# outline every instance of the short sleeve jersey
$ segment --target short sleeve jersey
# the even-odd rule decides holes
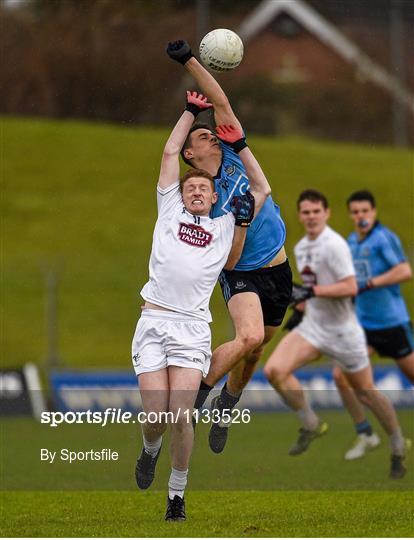
[[[316,239],[312,240],[306,236],[299,241],[294,250],[298,270],[305,285],[329,285],[351,276],[355,275],[351,253],[346,241],[337,233],[327,226]],[[341,327],[358,324],[351,297],[331,298],[315,297],[306,301],[305,317],[311,324],[316,326],[321,330],[337,329]]]
[[[286,229],[280,214],[280,209],[269,196],[248,230],[243,251],[240,259],[235,267],[236,270],[243,271],[255,270],[269,263],[275,256],[284,244],[286,236]],[[227,145],[221,144],[223,154],[221,166],[215,178],[215,187],[218,194],[218,200],[214,205],[211,216],[217,217],[230,212],[230,202],[234,195],[243,195],[249,187],[249,181],[240,157]]]
[[[208,216],[194,216],[184,208],[178,182],[165,189],[157,188],[158,216],[154,231],[149,267],[149,280],[141,291],[141,296],[147,301],[171,310],[211,322],[212,318],[209,309],[210,298],[219,275],[228,257],[231,248],[234,231],[234,215],[230,213],[215,219]]]
[[[377,222],[366,237],[360,241],[356,232],[347,237],[353,258],[359,287],[363,288],[369,279],[384,273],[401,263],[407,261],[398,236],[380,223]],[[375,288],[359,294],[356,299],[356,312],[359,320],[364,328],[371,330],[395,327],[409,321],[409,315],[398,283],[390,286]]]

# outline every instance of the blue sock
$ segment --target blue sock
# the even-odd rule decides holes
[[[359,423],[355,424],[355,428],[358,435],[361,434],[365,434],[369,436],[373,435],[373,430],[371,425],[367,419],[365,419],[365,420]]]
[[[238,402],[241,396],[241,392],[238,396],[235,396],[229,393],[227,389],[227,384],[226,382],[222,389],[220,395],[220,399],[223,406],[222,408],[224,409],[228,409],[232,410]]]
[[[213,388],[205,383],[204,381],[201,381],[199,389],[194,405],[194,409],[200,409],[204,404],[210,392]]]

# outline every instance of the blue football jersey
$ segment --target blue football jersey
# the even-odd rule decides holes
[[[235,268],[240,271],[248,271],[260,268],[271,261],[284,244],[286,236],[286,229],[280,214],[280,209],[269,196],[248,230],[242,255]],[[218,194],[218,200],[214,205],[210,214],[214,219],[230,211],[230,202],[234,195],[243,195],[249,187],[249,181],[240,157],[235,153],[231,147],[225,144],[221,144],[223,153],[222,164],[215,178],[215,188]]]
[[[398,236],[381,224],[377,222],[369,233],[363,240],[359,240],[357,233],[352,233],[348,238],[348,243],[351,249],[359,288],[366,286],[368,280],[386,272],[398,264],[407,261]],[[364,328],[371,330],[394,327],[409,322],[409,315],[399,285],[395,284],[390,286],[375,288],[363,292],[356,297],[356,312],[359,320]]]

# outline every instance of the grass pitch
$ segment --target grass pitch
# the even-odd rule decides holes
[[[384,438],[382,446],[356,462],[344,462],[343,455],[352,441],[353,436],[349,418],[341,411],[323,411],[322,415],[330,423],[330,431],[326,436],[314,442],[307,453],[297,457],[288,456],[287,451],[297,434],[297,419],[290,413],[256,413],[249,425],[232,426],[228,446],[221,456],[211,453],[207,445],[208,425],[198,425],[186,497],[188,521],[182,524],[167,524],[163,521],[169,472],[168,436],[165,440],[153,486],[146,492],[137,491],[134,479],[134,464],[141,445],[137,426],[114,426],[107,428],[74,425],[53,429],[30,420],[10,420],[2,422],[2,435],[9,442],[2,455],[3,474],[2,519],[4,536],[116,536],[169,537],[262,536],[266,537],[301,536],[362,536],[375,537],[412,536],[414,532],[413,516],[414,462],[412,452],[407,458],[409,472],[401,482],[388,480],[389,454],[388,442]],[[107,447],[119,452],[120,462],[110,464],[98,463],[52,464],[40,463],[39,452],[41,447],[56,450],[64,447],[78,450]],[[400,416],[406,435],[414,437],[413,411],[400,411]]]
[[[45,537],[277,537],[410,537],[414,536],[413,515],[413,493],[371,492],[312,492],[202,491],[188,491],[186,496],[187,522],[168,524],[164,522],[165,504],[165,493],[83,492],[31,492],[2,494],[2,536]]]

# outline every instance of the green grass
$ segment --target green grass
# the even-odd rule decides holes
[[[2,295],[3,299],[2,352],[4,365],[15,366],[31,360],[43,366],[46,355],[45,296],[45,271],[50,268],[59,268],[59,336],[61,357],[68,367],[130,367],[130,342],[139,312],[139,290],[146,280],[153,227],[156,218],[155,191],[162,149],[168,130],[27,119],[2,118],[1,176],[2,180]],[[381,219],[399,234],[411,258],[413,254],[413,165],[411,151],[322,142],[304,139],[280,139],[251,137],[250,141],[272,184],[274,199],[280,203],[288,229],[287,247],[289,254],[302,233],[296,218],[295,201],[302,188],[313,187],[321,189],[329,196],[333,212],[331,225],[344,235],[351,230],[343,202],[352,190],[367,187],[377,194]],[[212,302],[214,346],[228,339],[231,328],[220,292],[216,289]],[[414,292],[411,283],[404,287],[407,297]]]
[[[207,444],[208,425],[198,425],[186,496],[188,522],[181,524],[166,524],[163,519],[169,470],[168,436],[164,442],[154,485],[146,492],[139,492],[135,486],[133,474],[136,456],[142,444],[135,425],[109,427],[69,425],[53,429],[26,419],[1,421],[1,437],[8,442],[2,449],[2,536],[82,536],[171,537],[206,536],[255,537],[314,536],[382,537],[413,536],[414,530],[414,461],[412,451],[407,458],[408,474],[402,481],[388,480],[389,450],[385,437],[382,445],[363,459],[353,462],[344,462],[343,455],[352,441],[352,428],[348,417],[341,411],[326,411],[322,413],[330,425],[330,431],[325,437],[314,442],[306,454],[293,458],[287,455],[287,450],[296,437],[297,421],[293,414],[254,414],[249,425],[232,426],[228,445],[222,455],[210,453]],[[119,451],[120,460],[115,463],[48,464],[39,462],[39,448],[84,450],[104,447]],[[414,437],[413,411],[399,411],[405,434]]]
[[[414,536],[413,515],[413,493],[365,492],[314,492],[308,493],[294,492],[274,493],[252,491],[232,492],[188,492],[186,499],[188,519],[185,523],[164,523],[165,503],[165,493],[87,492],[76,492],[10,493],[2,494],[2,536],[37,537],[234,537],[408,537]]]

